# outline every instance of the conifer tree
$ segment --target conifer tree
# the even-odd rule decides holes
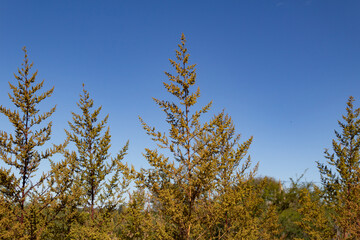
[[[99,121],[99,116],[102,106],[92,111],[94,102],[90,97],[87,91],[83,88],[83,93],[80,97],[79,103],[77,104],[81,111],[81,115],[73,112],[73,122],[68,122],[71,130],[66,132],[71,142],[75,144],[77,152],[76,160],[77,162],[77,171],[79,175],[82,191],[85,195],[84,202],[82,206],[89,214],[79,223],[78,228],[74,228],[72,233],[74,238],[83,239],[104,239],[109,237],[108,233],[113,231],[114,226],[111,225],[112,218],[111,214],[119,205],[122,201],[122,194],[128,185],[128,180],[120,175],[126,166],[120,162],[124,157],[128,148],[128,141],[125,145],[114,158],[110,157],[109,149],[111,145],[110,127],[106,127],[108,119],[108,115],[103,119]]]
[[[347,114],[342,117],[344,121],[338,121],[341,128],[341,132],[335,131],[336,139],[332,140],[333,150],[333,154],[327,150],[325,151],[326,163],[317,163],[321,174],[322,183],[325,189],[325,195],[327,202],[333,213],[332,217],[335,222],[338,233],[339,239],[359,239],[360,237],[358,229],[360,228],[360,200],[359,195],[360,173],[359,169],[360,151],[360,109],[353,106],[354,98],[350,97],[348,101],[346,110]]]
[[[148,125],[140,118],[143,127],[146,131],[158,145],[160,149],[165,149],[172,154],[168,157],[156,150],[145,149],[145,156],[151,167],[147,170],[142,169],[138,176],[138,183],[148,188],[154,200],[154,206],[159,221],[166,224],[159,233],[157,239],[206,239],[209,228],[205,223],[204,217],[216,208],[207,209],[204,202],[216,201],[215,197],[219,197],[222,188],[228,190],[233,186],[238,185],[245,177],[245,171],[250,168],[250,157],[243,163],[242,168],[238,169],[241,161],[246,154],[253,138],[239,145],[240,136],[236,134],[231,118],[224,113],[217,114],[207,123],[202,124],[199,118],[211,108],[211,102],[199,110],[193,109],[200,95],[200,89],[193,91],[196,78],[195,65],[188,65],[189,55],[185,46],[185,38],[182,34],[179,50],[176,50],[176,61],[169,60],[177,74],[166,73],[170,83],[164,82],[165,89],[176,98],[177,102],[155,99],[156,104],[166,113],[166,120],[170,127],[168,134],[163,133]]]
[[[3,234],[6,230],[13,238],[20,239],[24,238],[29,239],[38,239],[51,219],[46,217],[46,209],[50,206],[57,206],[58,197],[69,186],[70,182],[61,182],[59,178],[55,175],[64,168],[67,168],[70,162],[66,160],[56,163],[52,162],[51,158],[54,154],[62,152],[66,144],[55,145],[49,148],[45,148],[51,137],[52,122],[44,123],[55,111],[56,107],[51,108],[49,111],[41,113],[38,105],[44,100],[52,95],[54,88],[41,93],[40,91],[43,87],[44,81],[36,82],[37,71],[31,74],[31,69],[34,64],[29,62],[26,48],[24,46],[23,50],[25,54],[24,61],[17,74],[14,74],[16,80],[16,84],[8,83],[13,93],[8,96],[15,106],[13,110],[0,105],[0,112],[7,117],[14,129],[14,134],[3,130],[0,131],[0,157],[9,168],[0,168],[0,191],[1,205],[7,209],[9,219],[15,219],[11,226],[0,230]],[[38,172],[41,162],[50,160],[52,168],[51,171],[43,173],[42,176],[35,177]],[[56,189],[59,191],[51,192]]]

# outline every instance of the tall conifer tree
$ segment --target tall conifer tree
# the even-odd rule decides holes
[[[90,222],[85,219],[80,229],[74,230],[74,237],[101,239],[109,237],[107,233],[112,231],[111,226],[107,225],[111,220],[111,214],[119,205],[122,201],[122,194],[128,185],[128,181],[125,177],[121,176],[122,171],[126,168],[121,162],[127,152],[128,146],[128,141],[125,145],[114,158],[111,158],[109,151],[111,144],[111,138],[109,126],[107,128],[108,115],[103,119],[99,121],[99,116],[102,106],[92,111],[94,102],[90,97],[87,91],[83,88],[83,93],[80,97],[79,103],[77,104],[81,111],[81,115],[73,112],[73,121],[69,123],[71,131],[66,131],[70,141],[75,144],[77,152],[77,168],[81,181],[81,187],[85,195],[84,209],[88,209]]]
[[[155,103],[166,113],[166,120],[170,127],[168,134],[163,133],[148,125],[140,118],[144,129],[158,145],[160,149],[166,149],[172,155],[168,157],[156,150],[145,149],[145,156],[151,166],[149,170],[142,170],[138,176],[138,182],[149,189],[153,198],[153,206],[160,221],[166,224],[164,228],[159,231],[158,239],[205,239],[209,228],[209,221],[205,221],[206,215],[213,214],[214,208],[209,209],[204,200],[211,198],[215,202],[214,197],[218,197],[217,191],[241,185],[239,181],[244,179],[246,170],[250,169],[250,157],[245,162],[239,170],[240,163],[246,154],[253,138],[239,145],[240,136],[236,134],[231,118],[223,113],[216,115],[207,123],[201,124],[200,117],[210,109],[211,102],[198,110],[194,109],[200,94],[199,88],[193,91],[196,80],[196,74],[195,65],[189,65],[189,55],[185,46],[186,38],[182,35],[178,50],[176,50],[176,61],[169,60],[176,71],[176,75],[166,72],[169,82],[164,82],[165,89],[176,98],[176,102],[154,99]]]
[[[321,174],[322,183],[325,189],[325,196],[329,205],[333,210],[334,214],[332,216],[338,230],[339,239],[360,239],[360,234],[358,230],[360,227],[360,186],[360,171],[359,167],[360,155],[360,109],[353,106],[354,98],[350,97],[347,103],[346,114],[342,117],[344,121],[338,121],[341,128],[341,132],[335,131],[336,139],[332,140],[333,150],[333,154],[326,149],[325,156],[327,159],[327,163],[317,163]]]
[[[66,144],[55,145],[49,148],[45,148],[51,137],[52,122],[45,122],[55,111],[56,107],[51,108],[49,111],[41,113],[38,105],[44,100],[52,95],[54,88],[41,93],[40,91],[43,87],[44,81],[36,82],[37,71],[31,74],[31,69],[34,64],[29,62],[26,48],[24,46],[23,50],[25,54],[24,61],[17,74],[14,74],[16,80],[16,84],[8,83],[13,93],[8,96],[15,106],[14,111],[3,106],[0,106],[0,112],[7,117],[14,129],[14,134],[3,130],[0,131],[0,157],[6,165],[10,166],[10,169],[0,168],[0,191],[2,204],[6,205],[9,214],[15,216],[16,221],[9,231],[13,230],[13,237],[19,239],[23,238],[35,239],[39,238],[50,220],[44,212],[48,207],[57,205],[57,197],[63,193],[64,188],[68,188],[70,182],[61,182],[56,173],[67,166],[67,160],[60,163],[51,162],[51,166],[59,169],[52,168],[52,170],[36,178],[41,162],[49,160],[54,154],[62,152]],[[59,192],[50,192],[56,188]],[[5,232],[4,228],[0,232]]]

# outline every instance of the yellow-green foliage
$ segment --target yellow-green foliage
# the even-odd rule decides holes
[[[189,64],[189,55],[185,45],[186,40],[183,34],[174,60],[170,60],[174,73],[165,72],[169,80],[163,83],[173,101],[153,99],[165,114],[169,129],[163,132],[151,127],[140,118],[142,126],[158,147],[154,149],[145,149],[144,155],[151,168],[137,171],[122,162],[128,148],[128,142],[113,159],[110,155],[111,137],[107,124],[108,116],[100,118],[101,106],[93,111],[94,102],[84,88],[78,104],[81,113],[72,113],[73,118],[64,143],[49,148],[52,124],[48,120],[55,111],[55,107],[43,112],[38,107],[41,102],[52,95],[53,89],[41,92],[44,82],[36,82],[37,72],[31,73],[32,64],[28,60],[26,48],[24,62],[15,77],[15,83],[9,83],[12,93],[8,95],[14,106],[13,110],[0,105],[0,111],[10,122],[14,131],[0,131],[0,221],[0,239],[43,240],[101,239],[170,240],[211,240],[316,239],[360,239],[360,110],[353,107],[354,98],[350,97],[347,106],[347,113],[339,123],[342,132],[335,132],[336,138],[333,142],[333,152],[325,151],[326,163],[318,163],[323,185],[322,189],[310,183],[302,184],[291,179],[291,186],[283,189],[281,183],[270,178],[255,178],[258,165],[252,166],[248,153],[253,137],[242,142],[230,116],[223,111],[204,120],[204,115],[211,109],[212,101],[199,109],[197,103],[200,93],[199,88],[195,88],[196,78],[195,65]],[[40,164],[44,161],[50,162],[50,171],[39,174]],[[129,185],[134,179],[134,190],[130,194]],[[56,153],[62,154],[60,160],[52,160]],[[65,149],[69,141],[75,151]],[[123,194],[129,193],[127,200]]]
[[[12,234],[18,239],[38,239],[52,220],[45,212],[47,208],[59,208],[59,198],[63,191],[68,188],[71,183],[68,181],[62,182],[63,176],[59,175],[60,171],[68,167],[72,159],[66,159],[58,163],[52,162],[50,158],[55,154],[62,152],[66,143],[61,145],[54,145],[50,148],[44,148],[46,143],[50,140],[51,134],[52,122],[44,123],[55,111],[55,107],[51,108],[48,112],[40,112],[37,105],[50,96],[53,92],[53,88],[44,92],[38,92],[43,88],[44,81],[36,83],[37,71],[32,74],[30,72],[33,64],[29,63],[26,48],[24,48],[25,57],[22,66],[15,75],[16,84],[8,83],[13,93],[8,96],[15,106],[14,110],[0,106],[0,112],[6,116],[14,128],[14,133],[10,133],[5,131],[0,131],[0,157],[9,168],[0,168],[0,189],[1,205],[6,208],[0,210],[8,213],[9,219],[14,219],[10,228],[6,227],[1,232],[8,232],[8,237]],[[40,177],[38,171],[40,162],[50,160],[51,166],[51,171],[43,173]],[[37,178],[34,177],[38,174]]]
[[[177,51],[176,49],[176,61],[170,60],[171,65],[175,68],[176,75],[166,73],[170,83],[164,82],[164,85],[168,92],[176,98],[176,102],[154,99],[157,104],[166,113],[166,120],[169,124],[169,130],[168,134],[163,133],[148,125],[141,119],[144,128],[154,141],[158,143],[159,149],[167,149],[171,154],[170,158],[155,150],[146,149],[144,154],[152,169],[141,171],[138,176],[138,183],[148,188],[154,199],[154,207],[159,219],[165,224],[163,233],[158,236],[159,239],[208,239],[213,233],[209,235],[209,231],[217,225],[221,228],[223,238],[236,238],[246,236],[258,236],[260,231],[260,218],[255,212],[254,205],[259,200],[259,196],[253,188],[245,184],[247,180],[246,173],[250,166],[250,157],[241,164],[241,160],[245,157],[253,138],[239,144],[240,136],[235,133],[235,128],[230,117],[223,112],[215,116],[207,123],[200,123],[200,117],[210,109],[211,102],[199,110],[193,109],[200,94],[199,87],[195,92],[193,89],[196,79],[195,65],[188,65],[189,55],[185,46],[185,38],[183,34]],[[253,172],[248,175],[252,176]]]
[[[328,212],[325,205],[318,196],[322,195],[320,189],[315,188],[314,192],[315,198],[312,198],[307,188],[301,191],[300,200],[301,206],[298,210],[301,216],[301,220],[297,224],[303,231],[305,236],[309,239],[319,240],[332,239],[336,236],[336,232],[334,228],[331,223]]]
[[[154,226],[154,219],[148,207],[149,200],[146,193],[142,190],[136,190],[129,196],[129,200],[127,204],[122,206],[121,212],[118,216],[118,235],[123,239],[132,239],[136,240],[147,239],[156,239],[155,235],[156,237]]]
[[[4,199],[3,196],[0,196],[0,239],[9,240],[16,239],[20,239],[23,234],[23,229],[19,222],[17,221],[17,217],[14,213],[14,206],[9,202]]]
[[[360,224],[359,220],[360,212],[359,188],[360,180],[359,168],[360,158],[360,109],[354,109],[353,103],[354,99],[350,96],[346,110],[347,114],[343,116],[344,122],[338,122],[342,132],[335,131],[336,139],[332,141],[334,153],[330,153],[327,149],[324,156],[328,159],[326,164],[317,163],[321,174],[322,182],[325,188],[325,194],[327,202],[332,211],[332,218],[335,223],[337,231],[337,235],[339,239],[360,239],[359,230]]]
[[[93,102],[87,91],[83,88],[83,93],[77,106],[81,109],[81,114],[72,113],[73,117],[73,122],[68,122],[71,130],[66,132],[71,142],[75,144],[76,148],[75,159],[78,182],[80,191],[85,194],[82,201],[79,205],[87,214],[82,223],[74,224],[78,227],[71,230],[71,236],[75,235],[77,239],[81,236],[87,236],[87,239],[105,239],[105,235],[109,238],[115,226],[113,222],[113,213],[123,201],[122,195],[129,183],[127,179],[121,176],[121,171],[126,168],[121,162],[125,155],[128,148],[128,142],[113,159],[109,157],[109,149],[111,145],[110,127],[106,127],[108,115],[102,120],[98,120],[101,109],[101,106],[92,112]]]

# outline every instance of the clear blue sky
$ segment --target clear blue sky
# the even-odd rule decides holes
[[[46,109],[52,104],[58,104],[58,111],[53,115],[54,129],[53,142],[60,142],[64,135],[63,131],[71,117],[70,111],[77,111],[76,103],[81,92],[81,84],[85,83],[97,106],[102,105],[104,114],[109,113],[113,144],[112,151],[116,152],[129,138],[130,148],[126,161],[138,168],[148,166],[141,154],[144,148],[154,145],[142,129],[138,119],[140,114],[147,123],[165,131],[164,116],[150,98],[154,97],[165,99],[168,95],[162,85],[166,78],[163,72],[171,70],[168,59],[172,58],[182,32],[187,36],[191,62],[197,63],[198,78],[197,83],[202,92],[200,104],[213,100],[215,105],[209,116],[219,112],[224,108],[232,117],[238,132],[242,134],[244,140],[254,135],[251,155],[254,162],[260,162],[259,174],[271,176],[283,180],[299,175],[307,168],[306,180],[320,181],[315,161],[324,161],[323,150],[330,147],[338,121],[344,113],[347,99],[351,94],[360,102],[360,2],[353,0],[344,1],[336,0],[306,0],[190,1],[165,0],[161,1],[136,0],[128,1],[76,1],[72,0],[54,1],[33,1],[1,0],[0,8],[0,104],[11,107],[7,94],[9,90],[7,82],[15,80],[12,75],[21,64],[23,56],[21,48],[27,46],[30,58],[39,72],[39,79],[45,79],[47,88],[55,85],[55,93],[42,107]],[[0,116],[1,129],[8,129],[8,124],[4,116]]]

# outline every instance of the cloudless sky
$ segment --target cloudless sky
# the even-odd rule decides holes
[[[112,152],[115,153],[130,139],[130,149],[125,161],[137,168],[148,166],[141,154],[145,147],[154,147],[153,143],[143,130],[138,119],[139,115],[150,125],[166,131],[165,116],[151,98],[168,99],[169,95],[163,87],[162,82],[167,80],[164,71],[173,71],[167,59],[172,58],[182,33],[186,34],[191,63],[197,63],[197,85],[201,90],[200,106],[213,99],[214,105],[207,118],[225,109],[233,119],[238,133],[242,133],[242,140],[255,137],[250,152],[253,163],[260,162],[259,175],[267,175],[283,180],[301,175],[307,168],[306,180],[318,182],[320,178],[315,161],[324,162],[323,152],[325,148],[330,148],[337,122],[345,112],[346,102],[350,94],[360,101],[360,2],[355,0],[277,0],[219,1],[207,0],[185,1],[111,0],[95,1],[90,0],[34,1],[0,0],[0,105],[12,107],[7,95],[9,91],[8,82],[14,82],[13,74],[21,64],[23,58],[22,47],[27,46],[29,57],[34,63],[34,69],[39,69],[38,80],[45,79],[45,89],[55,86],[55,93],[40,108],[46,110],[57,103],[57,110],[52,118],[54,125],[53,142],[60,143],[65,136],[63,128],[68,128],[66,121],[71,120],[71,111],[79,112],[76,105],[84,82],[97,106],[103,105],[103,116],[108,113],[112,136]],[[4,116],[0,116],[0,130],[12,130]]]

